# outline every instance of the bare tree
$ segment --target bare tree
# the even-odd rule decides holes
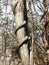
[[[16,28],[16,35],[18,43],[19,44],[20,42],[20,50],[19,48],[21,59],[22,59],[22,63],[25,65],[30,65],[29,57],[27,44],[26,42],[28,38],[28,36],[26,36],[25,27],[26,21],[24,19],[24,3],[26,6],[25,1],[26,0],[12,0],[12,5],[13,13],[15,14],[14,17],[15,15]]]

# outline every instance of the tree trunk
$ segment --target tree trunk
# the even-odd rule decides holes
[[[24,21],[24,2],[25,0],[12,0],[12,8],[15,15],[14,16],[15,16],[16,28],[18,28],[17,30],[16,35],[17,36],[17,41],[18,41],[18,43],[21,43],[24,40],[24,42],[23,42],[24,44],[20,47],[19,51],[20,50],[20,55],[22,60],[23,65],[30,65],[30,61],[29,61],[28,46],[27,46],[27,43],[25,42],[26,32],[25,32],[25,27],[24,24],[25,24],[25,21]],[[19,28],[18,27],[19,27]]]
[[[31,42],[30,45],[31,43],[30,55],[30,65],[33,65],[33,49],[34,37],[33,28],[34,24],[32,12],[31,7],[31,1],[29,0],[27,0],[28,8],[27,7],[28,11],[27,13],[28,17],[28,23],[30,23],[31,29]]]

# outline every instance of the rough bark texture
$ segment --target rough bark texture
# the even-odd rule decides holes
[[[33,46],[34,40],[33,36],[34,38],[33,29],[34,24],[33,17],[31,7],[31,1],[30,0],[26,0],[28,4],[28,13],[27,11],[28,19],[28,23],[30,23],[31,28],[32,26],[31,30],[32,28],[31,35],[31,42],[30,45],[31,43],[30,55],[30,65],[33,65]]]
[[[24,1],[26,0],[12,0],[12,7],[13,11],[15,14],[15,16],[16,28],[23,24],[24,20]],[[23,65],[30,65],[29,59],[28,48],[27,47],[27,43],[23,44],[20,48],[20,54],[22,61]],[[25,27],[23,26],[19,28],[16,33],[17,39],[17,41],[21,43],[20,41],[22,41],[26,36]]]

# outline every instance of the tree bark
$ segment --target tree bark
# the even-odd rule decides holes
[[[34,35],[33,31],[34,25],[33,17],[31,7],[31,1],[30,0],[26,0],[28,5],[28,9],[27,7],[28,11],[27,13],[28,17],[28,23],[30,23],[31,29],[31,42],[30,45],[31,43],[30,55],[30,65],[33,65],[33,49],[34,39]]]
[[[20,43],[22,42],[25,37],[26,37],[25,26],[23,26],[21,27],[19,26],[23,25],[24,19],[24,1],[26,0],[12,0],[12,8],[15,15],[13,16],[15,16],[16,28],[18,27],[20,27],[17,31],[16,32],[17,39],[18,43]],[[19,51],[20,49],[20,54],[22,61],[23,65],[30,65],[29,56],[27,42],[26,44],[24,40],[23,44],[24,43],[20,48]],[[20,42],[20,41],[21,41],[21,42]]]

